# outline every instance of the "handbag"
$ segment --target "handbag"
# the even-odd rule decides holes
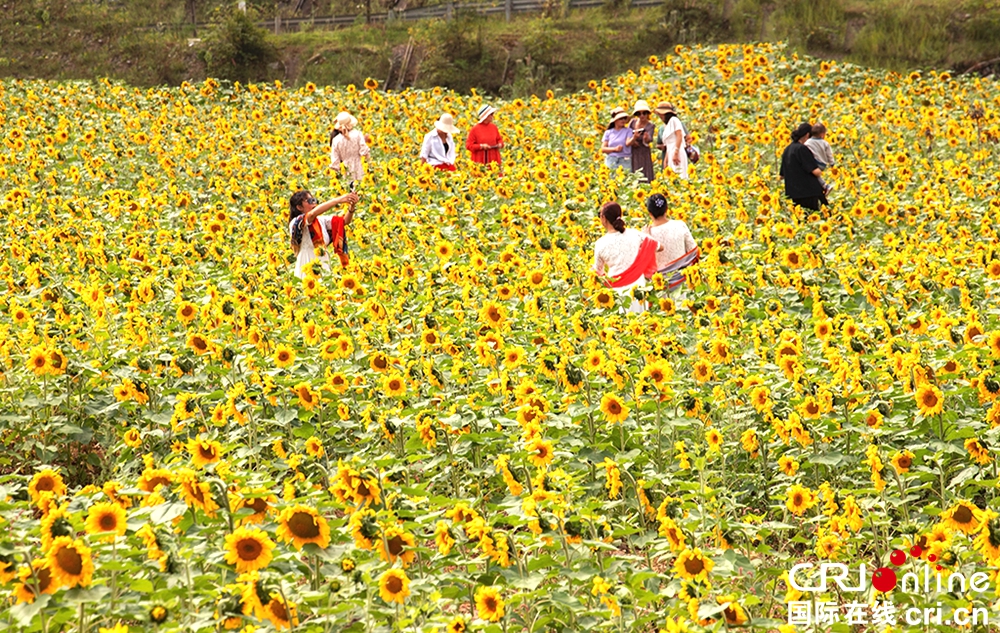
[[[688,159],[688,163],[697,163],[700,158],[700,153],[697,147],[691,144],[687,144],[684,149]]]

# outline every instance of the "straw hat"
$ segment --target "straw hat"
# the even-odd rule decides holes
[[[497,109],[489,105],[484,104],[478,111],[477,118],[478,116],[478,122],[481,123],[490,115],[496,113]]]
[[[449,113],[444,113],[435,124],[435,128],[440,131],[450,134],[456,134],[461,132],[454,124],[453,116]]]
[[[633,114],[634,115],[641,111],[650,112],[651,109],[646,101],[639,99],[635,104],[632,110]]]
[[[668,113],[672,113],[676,114],[676,110],[675,110],[673,105],[667,102],[660,102],[653,111],[657,114],[662,115]]]
[[[353,129],[358,123],[357,119],[349,113],[345,111],[342,111],[336,116],[334,128],[345,133]]]
[[[611,117],[610,122],[612,123],[617,120],[623,118],[628,119],[629,117],[628,113],[623,109],[619,107],[615,107],[611,112]]]

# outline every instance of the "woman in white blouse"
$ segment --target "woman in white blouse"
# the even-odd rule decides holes
[[[364,175],[364,167],[362,157],[370,157],[370,150],[364,134],[356,128],[358,120],[347,112],[340,112],[336,118],[333,132],[330,139],[331,151],[331,167],[336,170],[343,164],[350,174],[350,180],[355,181],[361,181]]]
[[[646,285],[646,280],[655,273],[656,251],[659,246],[655,240],[649,239],[637,230],[625,228],[620,205],[614,202],[608,202],[602,207],[599,216],[605,234],[595,243],[594,271],[621,294],[630,294],[632,289]],[[633,299],[629,312],[640,312],[644,310],[644,304]]]

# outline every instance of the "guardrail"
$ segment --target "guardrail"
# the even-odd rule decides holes
[[[390,20],[413,21],[440,18],[449,19],[458,13],[474,13],[482,15],[541,12],[545,10],[547,4],[541,0],[509,0],[505,1],[452,2],[400,11],[371,13],[369,17],[372,22],[383,22]],[[299,30],[303,27],[339,27],[352,25],[365,18],[365,14],[339,15],[302,17],[263,21],[258,24],[264,28],[273,29],[277,26],[282,30]],[[568,0],[568,9],[602,7],[607,0]],[[663,4],[664,0],[631,0],[630,7],[649,7]]]

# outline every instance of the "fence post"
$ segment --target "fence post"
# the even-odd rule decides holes
[[[512,0],[505,0],[505,18],[508,23],[511,19],[512,9]]]
[[[450,22],[453,18],[454,4],[453,0],[449,0],[446,4],[446,20]]]

